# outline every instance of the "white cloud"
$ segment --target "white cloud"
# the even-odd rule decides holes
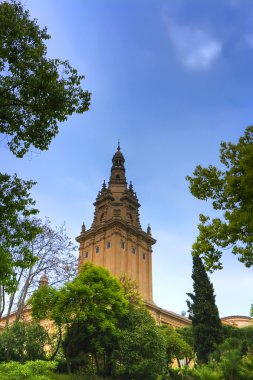
[[[214,63],[220,55],[222,50],[222,46],[221,42],[211,36],[206,32],[199,28],[178,25],[168,20],[166,20],[168,31],[169,38],[177,53],[178,57],[182,64],[186,66],[189,69],[198,70],[202,70],[209,69]]]

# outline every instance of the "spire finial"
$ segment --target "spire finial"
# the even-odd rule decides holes
[[[119,152],[120,148],[120,139],[118,139],[118,145],[117,149]]]
[[[150,235],[151,235],[151,228],[149,224],[148,225],[147,230],[147,234]]]

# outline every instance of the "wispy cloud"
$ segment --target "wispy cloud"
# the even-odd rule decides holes
[[[175,23],[167,18],[165,19],[169,38],[177,54],[180,61],[183,65],[189,69],[196,70],[205,70],[210,68],[214,63],[220,55],[222,50],[222,46],[221,42],[214,38],[201,28],[197,28],[188,26],[175,24]]]

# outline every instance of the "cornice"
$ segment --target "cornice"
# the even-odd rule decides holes
[[[83,232],[77,237],[76,236],[76,241],[80,243],[89,238],[90,238],[94,237],[100,233],[105,233],[109,230],[115,227],[119,227],[120,229],[124,229],[126,232],[131,233],[137,237],[141,238],[147,241],[151,245],[155,245],[156,241],[153,237],[145,232],[141,229],[139,229],[120,219],[116,218],[115,219],[104,223],[102,223],[98,226],[90,228],[90,229]]]
[[[179,322],[184,324],[185,325],[190,325],[192,324],[191,320],[178,314],[174,312],[163,309],[157,306],[156,304],[147,302],[148,301],[144,301],[144,305],[149,308],[161,314],[164,314],[173,320],[177,320]]]

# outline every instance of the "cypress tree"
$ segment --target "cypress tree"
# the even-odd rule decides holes
[[[188,292],[187,294],[191,299],[191,301],[187,300],[187,302],[189,317],[192,321],[194,340],[194,347],[197,357],[197,363],[199,364],[208,362],[209,354],[214,351],[218,344],[222,342],[222,329],[218,309],[215,302],[215,298],[213,286],[208,277],[201,259],[199,256],[193,256],[193,270],[192,274],[194,294]]]

